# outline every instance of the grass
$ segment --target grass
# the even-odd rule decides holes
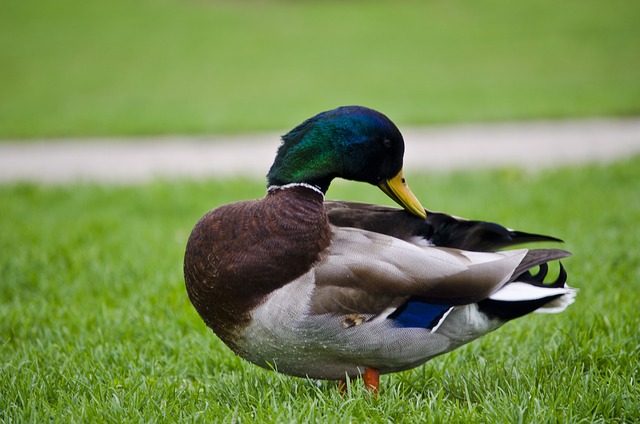
[[[561,315],[533,315],[516,321],[480,340],[413,370],[384,377],[381,398],[371,398],[359,384],[343,399],[332,384],[287,377],[251,366],[236,357],[204,327],[187,298],[181,273],[182,252],[191,226],[209,207],[239,199],[258,197],[265,192],[261,181],[162,181],[136,186],[106,186],[87,184],[52,186],[17,184],[0,186],[0,252],[0,422],[432,422],[538,422],[591,423],[634,422],[640,419],[638,308],[640,301],[640,264],[637,225],[640,220],[640,157],[605,166],[587,166],[527,174],[514,170],[407,176],[415,193],[430,207],[470,217],[494,220],[523,230],[544,232],[564,238],[574,257],[565,261],[572,285],[581,287],[577,302]],[[375,189],[351,182],[331,188],[329,197],[385,203],[383,195]]]
[[[640,36],[640,3],[626,0],[521,1],[516,4],[502,0],[450,2],[401,1],[299,2],[282,1],[115,0],[107,2],[75,0],[31,0],[27,2],[8,0],[0,3],[0,139],[16,138],[183,133],[208,133],[286,129],[319,111],[345,104],[361,104],[383,110],[399,124],[596,116],[623,116],[640,114],[640,53],[636,44]]]

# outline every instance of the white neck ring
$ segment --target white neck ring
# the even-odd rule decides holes
[[[294,187],[303,187],[314,191],[321,195],[324,201],[325,196],[321,189],[317,186],[311,184],[305,183],[290,183],[281,186],[277,185],[273,185],[268,187],[267,191],[270,192],[275,190],[279,190],[286,189]]]

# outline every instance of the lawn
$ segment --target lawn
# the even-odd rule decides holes
[[[402,125],[438,122],[485,121],[598,116],[640,115],[640,24],[640,2],[625,0],[552,0],[432,2],[418,0],[386,1],[186,0],[114,0],[106,2],[78,0],[0,1],[0,139],[71,136],[210,133],[286,129],[319,111],[346,104],[361,104],[382,110]]]
[[[429,208],[561,237],[575,256],[564,261],[572,285],[581,288],[577,302],[561,315],[536,315],[517,320],[485,338],[410,371],[383,377],[381,398],[373,398],[358,384],[343,398],[332,383],[293,378],[262,370],[235,357],[204,325],[188,301],[182,276],[182,253],[192,225],[209,208],[236,200],[263,196],[265,182],[252,180],[158,181],[139,185],[74,184],[51,186],[21,183],[0,185],[0,422],[478,422],[640,422],[639,381],[640,263],[638,225],[640,218],[640,156],[604,166],[588,165],[529,174],[512,168],[493,171],[408,175],[412,189]],[[361,104],[382,110],[402,126],[428,123],[640,115],[640,24],[640,2],[612,0],[436,2],[246,0],[23,1],[0,1],[0,140],[60,137],[219,133],[286,129],[321,110],[345,104]],[[329,197],[391,204],[379,190],[354,183],[341,183],[329,190]]]
[[[0,186],[0,271],[0,422],[404,422],[563,422],[636,422],[640,420],[639,347],[640,264],[638,230],[640,219],[640,156],[605,166],[586,166],[529,174],[513,169],[468,173],[407,175],[414,191],[429,207],[465,216],[498,221],[521,230],[545,232],[563,238],[574,256],[565,261],[571,284],[581,289],[576,303],[560,315],[534,315],[517,320],[480,340],[414,370],[383,377],[381,398],[372,398],[359,384],[343,399],[332,384],[282,376],[248,364],[237,358],[204,326],[187,299],[181,272],[183,249],[192,225],[208,208],[235,200],[262,196],[264,189],[262,181],[158,181],[144,185],[110,186],[87,184],[52,186],[17,184]],[[347,182],[330,189],[329,197],[386,203],[384,195],[374,188]]]

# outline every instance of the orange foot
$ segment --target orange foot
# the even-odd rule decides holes
[[[380,387],[380,383],[379,379],[380,375],[380,371],[378,369],[370,368],[366,368],[363,376],[363,380],[366,388],[372,392],[377,397]],[[348,390],[347,380],[343,379],[338,381],[338,389],[341,395],[345,395]]]
[[[366,368],[363,377],[364,382],[366,388],[370,390],[373,394],[377,396],[380,388],[380,372],[378,369],[370,368]]]
[[[348,387],[347,383],[345,379],[343,379],[338,381],[338,388],[340,395],[344,396],[346,395],[348,391]]]

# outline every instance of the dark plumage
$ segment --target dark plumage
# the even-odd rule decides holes
[[[313,263],[317,262],[320,254],[330,244],[330,228],[322,208],[322,196],[318,193],[299,187],[293,187],[289,190],[273,190],[261,201],[237,202],[212,210],[197,223],[187,246],[184,268],[188,292],[193,304],[209,327],[234,349],[234,335],[250,321],[250,310],[260,304],[264,297],[308,271]]]

